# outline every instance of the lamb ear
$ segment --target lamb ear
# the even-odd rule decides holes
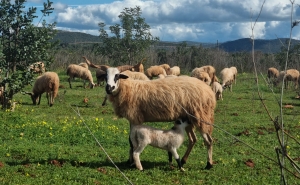
[[[128,76],[123,74],[119,74],[119,78],[123,79],[127,79],[128,77]]]

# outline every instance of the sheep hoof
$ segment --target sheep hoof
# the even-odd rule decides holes
[[[185,170],[182,166],[180,169],[181,172],[185,172]]]
[[[212,168],[214,166],[208,162],[207,163],[207,164],[205,168],[205,170],[208,170]]]

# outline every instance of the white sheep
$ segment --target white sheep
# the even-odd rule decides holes
[[[145,74],[149,79],[153,79],[153,77],[158,77],[159,74],[160,76],[160,74],[164,76],[167,76],[166,71],[163,67],[159,66],[153,66],[149,67],[145,72]]]
[[[36,62],[32,64],[28,67],[28,70],[34,73],[36,73],[40,75],[44,73],[45,71],[45,64],[42,62]]]
[[[112,104],[115,114],[119,117],[123,117],[127,119],[131,125],[139,125],[145,122],[155,122],[174,121],[180,118],[194,115],[189,120],[191,124],[186,129],[189,140],[189,145],[187,150],[181,161],[184,165],[193,147],[197,140],[196,136],[193,130],[194,127],[200,132],[205,144],[207,148],[208,159],[206,169],[211,168],[213,163],[212,156],[212,148],[213,142],[212,135],[214,119],[214,111],[216,104],[216,100],[215,95],[210,86],[206,85],[204,82],[192,77],[182,76],[175,78],[166,78],[158,80],[145,81],[137,80],[132,80],[125,75],[121,74],[117,68],[111,68],[107,69],[106,90],[109,99]]]
[[[59,85],[59,78],[56,72],[45,72],[44,74],[38,77],[37,78],[35,82],[33,87],[32,92],[27,92],[25,93],[30,95],[34,105],[39,105],[41,100],[41,95],[45,92],[46,92],[46,96],[48,101],[48,105],[51,106],[54,104],[54,100],[58,93]],[[38,104],[37,102],[38,100]]]
[[[214,93],[215,93],[217,101],[218,100],[221,100],[219,99],[223,100],[222,94],[223,90],[222,85],[218,82],[213,82],[211,86]]]
[[[191,74],[191,77],[194,77],[200,80],[205,82],[207,85],[211,85],[211,79],[208,73],[204,71],[199,70],[199,68],[197,68],[193,70]]]
[[[222,81],[222,86],[224,90],[225,88],[229,87],[231,92],[232,92],[232,84],[234,80],[234,76],[233,71],[229,68],[224,68],[220,73],[220,74]]]
[[[67,75],[69,76],[68,80],[70,87],[71,88],[72,88],[71,81],[71,79],[74,79],[76,77],[80,78],[84,80],[84,84],[83,86],[85,89],[85,80],[88,80],[90,83],[90,88],[94,88],[95,84],[93,82],[93,78],[91,73],[89,69],[85,68],[75,64],[70,64],[67,69]]]
[[[234,82],[236,85],[236,79],[238,72],[236,67],[234,66],[230,67],[230,68],[232,71],[234,75]]]
[[[180,68],[177,66],[172,66],[174,67],[170,68],[170,74],[168,75],[174,75],[179,76],[180,74]]]
[[[205,65],[207,66],[201,66],[203,67],[193,69],[192,74],[193,76],[193,73],[197,73],[204,72],[208,73],[209,76],[211,80],[211,82],[218,81],[215,79],[216,75],[216,71],[214,67],[210,65]]]
[[[130,139],[132,143],[133,147],[133,153],[130,153],[132,159],[139,170],[143,170],[140,160],[140,155],[146,146],[150,145],[157,148],[163,149],[168,151],[170,166],[172,163],[172,156],[174,157],[177,163],[180,170],[185,171],[181,164],[180,158],[177,152],[177,150],[181,145],[184,141],[185,129],[188,125],[188,120],[182,120],[180,119],[175,121],[173,129],[167,130],[157,129],[149,126],[143,125],[133,125],[130,129]]]

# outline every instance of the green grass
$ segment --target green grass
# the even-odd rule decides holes
[[[141,172],[134,168],[129,168],[127,163],[129,146],[128,141],[129,124],[127,120],[118,118],[114,114],[110,103],[106,106],[101,106],[105,94],[103,86],[92,89],[83,89],[81,80],[77,79],[73,84],[73,89],[69,89],[66,74],[62,70],[59,74],[61,83],[65,88],[61,89],[53,107],[48,107],[45,95],[43,95],[40,106],[33,106],[29,95],[17,94],[14,98],[18,103],[14,112],[0,112],[1,117],[0,132],[0,183],[5,184],[73,184],[129,184],[123,175],[113,165],[97,143],[83,122],[72,109],[78,109],[84,121],[113,161],[130,181],[135,184],[280,184],[280,171],[277,164],[263,156],[267,156],[277,162],[274,147],[279,146],[273,124],[259,99],[255,82],[251,74],[239,74],[237,84],[233,86],[233,93],[226,90],[223,94],[224,101],[218,101],[215,112],[214,147],[213,157],[215,164],[211,170],[204,170],[206,163],[206,150],[201,137],[197,132],[198,140],[187,162],[183,167],[187,170],[183,173],[177,170],[177,163],[173,161],[174,168],[169,168],[167,152],[148,146],[141,155],[141,161],[145,171]],[[297,95],[295,90],[285,90],[283,104],[293,104],[293,109],[283,109],[285,129],[299,141],[300,137],[300,100],[293,98]],[[261,78],[259,88],[265,103],[272,117],[279,116],[280,110],[278,104],[280,88],[274,88],[274,95],[265,84]],[[290,138],[286,138],[289,153],[299,166],[300,146]],[[300,180],[286,172],[287,182],[291,184],[300,184]],[[146,123],[153,126],[166,129],[171,128],[172,123]],[[187,146],[188,139],[177,152],[182,156]],[[249,160],[253,161],[255,167],[250,167],[245,164]],[[288,161],[286,161],[286,167],[292,170]],[[83,98],[88,98],[88,102],[84,103]],[[247,146],[243,142],[252,146],[255,150]],[[27,91],[31,90],[32,86],[28,86]],[[235,137],[244,142],[237,141]]]

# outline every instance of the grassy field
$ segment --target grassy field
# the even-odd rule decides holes
[[[258,87],[256,86],[253,74],[238,74],[237,84],[233,86],[233,92],[225,91],[223,95],[224,100],[217,103],[217,107],[215,111],[214,148],[213,156],[215,165],[211,170],[204,170],[206,163],[206,150],[201,137],[197,132],[198,140],[187,162],[184,166],[186,172],[180,172],[175,161],[173,161],[174,168],[169,166],[167,152],[148,146],[141,155],[141,161],[145,171],[141,172],[134,168],[129,168],[127,163],[129,146],[128,141],[129,124],[127,120],[116,117],[110,103],[106,106],[101,106],[105,93],[103,86],[92,89],[83,89],[81,80],[77,79],[73,84],[73,89],[69,88],[65,71],[58,72],[63,86],[60,90],[53,107],[47,107],[46,95],[42,96],[41,105],[33,106],[29,95],[17,94],[14,98],[18,103],[14,112],[0,112],[0,180],[1,184],[49,184],[53,185],[72,184],[136,184],[256,184],[280,184],[280,172],[274,148],[279,146],[274,127],[258,96],[257,89],[259,89],[270,114],[273,118],[279,116],[280,110],[278,105],[280,88],[276,88],[273,93],[260,77]],[[291,89],[284,92],[283,105],[292,105],[292,108],[283,108],[285,127],[286,131],[300,141],[300,100],[295,99],[296,91]],[[300,146],[292,138],[286,138],[288,153],[300,166]],[[300,180],[286,171],[287,184],[300,184]],[[145,123],[155,127],[167,129],[171,128],[172,123]],[[188,138],[178,152],[182,156],[186,150]],[[286,167],[296,174],[287,160]],[[104,152],[91,134],[93,134],[105,150]],[[81,118],[73,111],[79,110]],[[26,90],[30,91],[32,87],[28,86]],[[88,102],[83,102],[84,98],[88,98]],[[121,173],[114,165],[119,167]]]

